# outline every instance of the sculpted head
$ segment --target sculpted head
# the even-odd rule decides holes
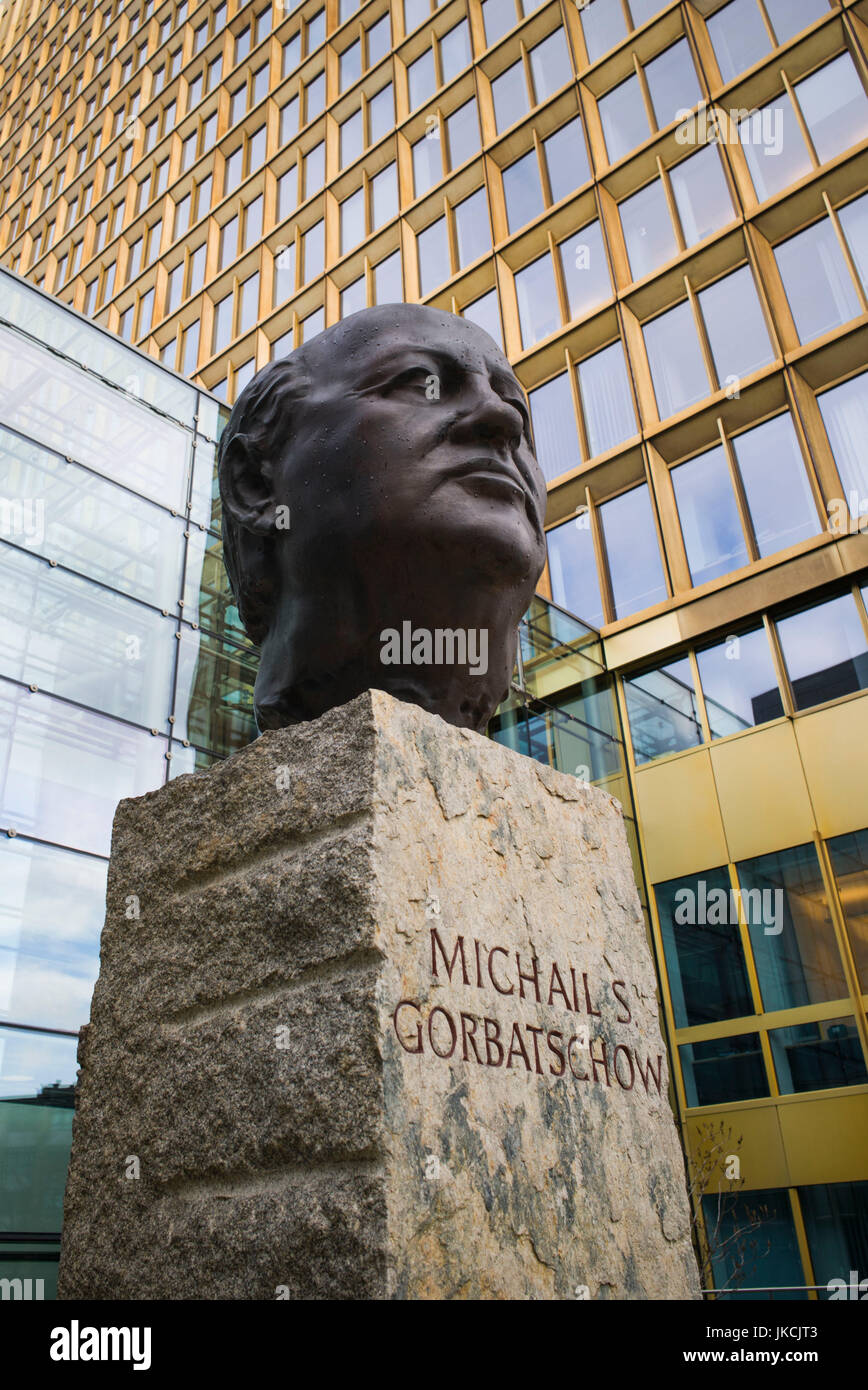
[[[225,564],[245,629],[262,650],[254,703],[261,730],[310,719],[372,687],[424,707],[456,725],[480,730],[507,691],[515,657],[515,634],[543,568],[545,484],[532,450],[525,395],[501,350],[484,330],[446,311],[402,303],[362,310],[257,373],[238,398],[219,445]]]

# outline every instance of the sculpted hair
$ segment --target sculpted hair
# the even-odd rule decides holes
[[[304,363],[301,347],[289,356],[266,365],[244,388],[233,407],[218,446],[218,478],[222,505],[223,560],[242,623],[252,642],[261,643],[267,633],[278,596],[275,584],[276,566],[271,562],[275,536],[243,524],[236,512],[237,483],[242,472],[261,489],[262,462],[276,460],[290,436],[293,408],[303,399],[309,383],[303,369]]]

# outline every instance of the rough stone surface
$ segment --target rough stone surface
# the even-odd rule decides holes
[[[377,690],[310,723],[266,734],[227,762],[119,806],[115,821],[99,979],[80,1049],[80,1093],[66,1196],[59,1289],[64,1298],[678,1298],[699,1296],[681,1154],[671,1109],[650,959],[619,806],[611,797]]]

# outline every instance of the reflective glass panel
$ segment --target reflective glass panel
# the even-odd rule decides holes
[[[533,150],[503,170],[503,183],[509,233],[514,232],[540,214],[544,208],[536,151]]]
[[[35,694],[6,682],[0,682],[0,804],[5,823],[28,835],[107,857],[110,851],[111,825],[120,798],[140,795],[161,785],[165,779],[165,740],[102,715],[83,710],[43,694]]]
[[[491,82],[494,107],[496,128],[499,134],[526,114],[530,106],[522,63],[518,61]]]
[[[820,161],[824,163],[868,136],[868,98],[849,53],[844,53],[795,86],[796,94]]]
[[[862,311],[854,283],[832,224],[829,217],[775,247],[775,255],[799,335],[800,342],[805,343],[859,315]]]
[[[689,876],[654,885],[676,1027],[697,1026],[730,1018],[750,1016],[754,1011],[739,933],[737,907],[735,911],[726,868],[714,868],[696,876]]]
[[[178,425],[155,414],[136,399],[142,393],[147,365],[131,367],[124,395],[56,357],[52,361],[50,373],[46,371],[44,351],[10,330],[0,327],[0,416],[4,423],[150,498],[183,512],[187,492],[189,435]]]
[[[784,710],[765,628],[758,628],[749,632],[730,637],[724,642],[697,652],[697,656],[709,725],[713,738],[720,738],[783,716]]]
[[[686,243],[691,246],[733,220],[734,210],[719,152],[715,145],[710,145],[686,159],[670,170],[670,178]]]
[[[633,280],[638,280],[655,270],[666,261],[678,254],[678,246],[661,179],[657,179],[619,205],[619,211],[627,247]]]
[[[785,93],[775,100],[739,122],[739,134],[757,195],[761,202],[772,197],[811,171],[812,164],[792,103]]]
[[[853,1085],[864,1085],[868,1080],[868,1074],[854,1017],[840,1018],[800,1024],[792,1027],[769,1030],[769,1039],[779,1087],[782,1095]]]
[[[738,863],[737,867],[744,913],[748,924],[763,1004],[767,1012],[833,1001],[846,996],[847,989],[815,846],[807,844]]]
[[[659,413],[662,420],[699,401],[709,394],[710,388],[691,306],[688,300],[644,325],[643,331]]]
[[[622,443],[637,432],[637,424],[622,342],[618,339],[608,347],[579,363],[576,368],[585,425],[591,457],[604,453]]]
[[[556,203],[589,180],[591,176],[581,119],[575,118],[542,141],[553,203]]]
[[[529,393],[536,456],[547,482],[578,466],[581,461],[578,435],[568,374],[564,372]]]
[[[769,1095],[759,1036],[755,1033],[748,1033],[725,1039],[717,1039],[679,1046],[679,1051],[688,1106],[719,1105]]]
[[[548,557],[553,600],[564,608],[581,616],[582,620],[595,627],[603,626],[604,618],[593,540],[588,513],[584,514],[547,532]]]
[[[821,528],[791,415],[787,412],[737,437],[733,442],[759,552],[764,557],[818,533]]]
[[[723,81],[729,83],[768,54],[773,49],[768,33],[755,0],[734,0],[707,19],[707,26]]]
[[[796,708],[804,709],[868,687],[868,646],[856,606],[850,593],[782,620],[776,624],[793,690]]]
[[[479,257],[489,252],[492,247],[492,237],[489,222],[487,200],[484,188],[480,189],[454,207],[455,228],[459,268],[463,268]]]
[[[614,164],[646,140],[650,132],[647,114],[638,79],[633,75],[600,99],[598,105],[610,163]]]
[[[698,586],[749,563],[750,559],[738,511],[725,452],[721,445],[704,454],[672,469],[671,473],[692,581],[694,585]]]
[[[462,313],[465,318],[483,328],[494,340],[499,345],[503,348],[503,338],[498,297],[494,289],[464,307]]]
[[[461,106],[446,118],[446,123],[450,168],[455,169],[478,152],[480,147],[480,135],[478,114],[475,98]]]
[[[773,356],[773,349],[750,268],[745,266],[700,292],[698,297],[720,383],[725,384],[769,362]]]
[[[853,833],[842,835],[828,841],[827,846],[837,884],[838,894],[845,919],[847,931],[862,989],[868,992],[868,828]]]
[[[441,217],[417,235],[417,241],[421,294],[426,295],[449,278],[451,273],[446,218]]]
[[[515,273],[515,285],[518,303],[522,342],[525,348],[558,329],[561,325],[553,268],[549,252]]]
[[[599,222],[594,221],[559,244],[559,250],[567,292],[570,320],[585,316],[612,296],[612,285],[603,237]]]
[[[165,728],[170,710],[175,624],[154,609],[48,564],[43,560],[3,545],[0,549],[0,607],[5,615],[0,638],[0,674],[150,728]]]
[[[154,504],[50,452],[0,429],[0,534],[38,554],[55,559],[133,597],[142,598],[161,608],[174,608],[178,598],[183,546],[183,521]]]
[[[623,618],[663,600],[667,595],[658,542],[647,485],[642,484],[599,506],[599,514],[604,537],[616,618]]]
[[[541,103],[567,83],[573,80],[573,73],[569,55],[568,43],[563,29],[559,27],[540,43],[531,48],[529,53],[536,103]]]
[[[818,402],[843,486],[844,496],[854,514],[868,513],[868,454],[864,445],[868,436],[868,374],[863,373],[818,396]]]
[[[0,840],[0,1017],[47,1027],[77,1029],[89,1020],[91,995],[99,967],[99,942],[105,910],[106,860],[18,838],[10,840]]]
[[[643,64],[658,128],[662,130],[674,120],[683,109],[695,107],[703,97],[687,39],[680,39],[651,61]]]
[[[624,685],[636,765],[641,765],[662,756],[698,746],[703,742],[692,673],[689,660],[684,658],[625,680]]]

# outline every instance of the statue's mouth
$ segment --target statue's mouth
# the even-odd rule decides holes
[[[510,492],[517,494],[523,499],[527,496],[527,489],[518,472],[499,460],[489,456],[483,456],[468,461],[449,471],[447,476],[462,480],[466,479],[490,487],[499,493]]]

